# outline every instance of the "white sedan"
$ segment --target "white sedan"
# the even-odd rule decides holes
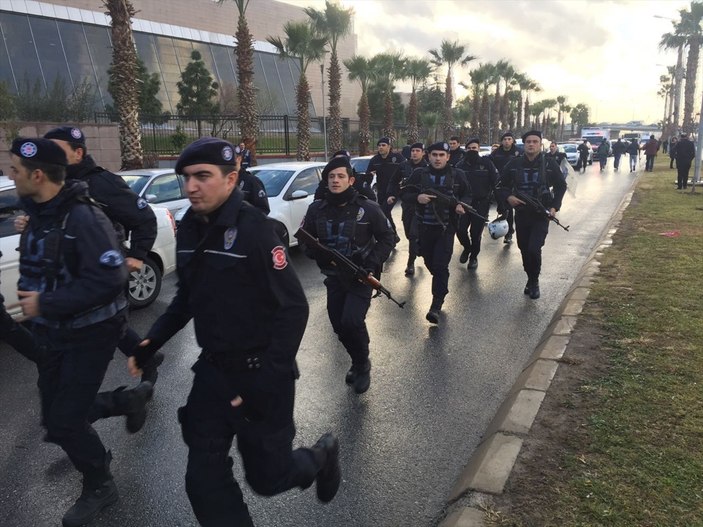
[[[130,274],[128,289],[128,300],[132,308],[145,307],[155,301],[160,291],[163,276],[175,270],[175,222],[168,209],[163,207],[153,207],[157,220],[157,237],[153,247],[145,260],[141,270]],[[0,261],[0,290],[5,300],[5,306],[17,302],[17,285],[19,278],[19,236],[14,227],[14,218],[25,213],[18,208],[18,201],[14,182],[4,177],[0,179],[0,250],[2,254]],[[10,313],[19,314],[19,308]]]

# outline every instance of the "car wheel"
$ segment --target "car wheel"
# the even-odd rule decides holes
[[[129,304],[132,309],[140,309],[146,307],[155,301],[159,294],[162,283],[162,274],[160,269],[156,263],[148,257],[145,257],[141,270],[130,273],[128,287],[128,300]]]

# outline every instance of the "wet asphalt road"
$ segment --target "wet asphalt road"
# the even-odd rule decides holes
[[[508,245],[484,235],[478,270],[470,271],[458,263],[458,242],[450,268],[450,287],[439,327],[432,327],[423,319],[431,301],[429,273],[419,264],[414,278],[403,277],[408,245],[404,239],[390,258],[382,280],[398,299],[408,301],[403,311],[384,298],[374,300],[368,316],[373,364],[371,389],[359,397],[343,382],[350,361],[331,329],[325,310],[325,291],[317,267],[294,248],[291,256],[310,301],[310,321],[297,358],[302,374],[297,386],[296,419],[298,430],[295,445],[310,445],[328,429],[340,436],[343,483],[336,499],[325,506],[316,501],[314,487],[306,491],[293,490],[275,498],[255,497],[244,481],[240,462],[234,450],[235,471],[257,526],[284,527],[348,526],[353,527],[423,527],[437,524],[453,485],[501,403],[634,179],[628,172],[599,172],[595,165],[579,177],[575,198],[567,193],[559,218],[572,229],[567,233],[552,224],[544,251],[540,300],[534,301],[521,293],[526,280],[516,244]],[[122,417],[97,422],[96,429],[114,456],[112,468],[122,500],[105,511],[93,525],[116,527],[196,525],[184,489],[186,452],[176,420],[176,409],[185,403],[198,350],[190,324],[165,346],[166,358],[144,430],[134,436],[126,433]],[[34,366],[4,345],[0,351],[0,527],[38,527],[60,525],[60,519],[80,491],[80,478],[58,446],[42,443]],[[174,275],[166,278],[159,301],[147,309],[133,313],[132,326],[144,333],[174,293]],[[103,385],[106,390],[130,383],[124,358],[118,351]]]

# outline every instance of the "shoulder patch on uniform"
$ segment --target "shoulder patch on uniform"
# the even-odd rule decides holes
[[[363,207],[359,207],[359,208],[356,219],[357,222],[361,220],[363,217],[365,213],[365,211]]]
[[[110,267],[115,268],[121,266],[124,262],[124,258],[120,252],[116,250],[110,250],[105,252],[101,255],[99,260],[101,264]]]
[[[224,249],[227,250],[231,249],[237,236],[237,228],[233,227],[226,230],[224,234]]]
[[[284,247],[282,246],[276,246],[271,250],[273,265],[274,270],[282,270],[287,267],[288,264]]]
[[[266,193],[265,190],[261,189],[258,194],[259,199],[260,198],[262,198],[266,197]]]
[[[143,198],[139,198],[137,201],[137,206],[140,210],[145,208],[149,205],[148,204],[147,200]]]

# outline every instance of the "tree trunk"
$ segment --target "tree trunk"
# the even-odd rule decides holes
[[[529,128],[530,120],[530,107],[529,96],[530,95],[526,96],[525,101],[523,113],[523,129],[525,129]]]
[[[384,116],[383,131],[383,135],[388,137],[392,140],[394,139],[393,118],[393,110],[392,89],[386,91],[384,101]]]
[[[254,83],[254,60],[253,39],[245,15],[241,14],[238,21],[236,35],[237,45],[235,49],[238,82],[237,93],[239,106],[241,138],[251,155],[251,165],[256,166],[256,151],[259,128],[259,118],[256,105],[256,89]]]
[[[492,119],[491,119],[494,133],[498,138],[501,134],[500,123],[500,105],[501,99],[500,90],[500,86],[498,83],[496,86],[496,91],[493,102],[492,107]]]
[[[491,123],[489,117],[489,108],[488,89],[484,88],[482,97],[481,102],[480,110],[479,133],[480,137],[484,137],[490,144],[492,141],[492,137],[490,132],[491,128]]]
[[[674,93],[673,121],[674,133],[678,133],[679,129],[680,102],[681,96],[681,91],[683,76],[683,45],[678,47],[677,58],[677,62],[674,79],[675,92]]]
[[[134,81],[137,77],[137,56],[132,34],[131,19],[136,13],[130,0],[104,0],[104,5],[108,10],[111,21],[111,32],[113,47],[112,74],[114,78],[115,91],[114,95],[119,117],[119,133],[122,169],[132,169],[143,168],[143,153],[141,141],[141,129],[139,121],[139,95],[137,85]]]
[[[359,127],[359,155],[362,156],[368,155],[371,140],[370,125],[370,111],[367,94],[366,90],[362,88],[362,94],[358,105]]]
[[[445,83],[445,96],[442,123],[443,134],[447,140],[454,132],[454,127],[452,111],[453,95],[451,76],[451,72],[448,72]]]
[[[522,130],[524,121],[523,116],[523,102],[522,91],[520,91],[520,96],[518,100],[517,106],[516,129],[518,130]]]
[[[700,46],[697,42],[692,41],[689,46],[686,70],[687,73],[686,78],[684,103],[683,126],[684,132],[691,133],[695,131],[694,118],[694,100],[696,85],[696,77],[698,69],[698,63]]]
[[[407,115],[407,139],[412,143],[419,141],[418,112],[418,106],[416,90],[413,88],[408,106]]]
[[[472,117],[471,122],[472,134],[480,136],[480,116],[481,106],[480,89],[480,85],[474,85],[473,89],[472,106]],[[484,136],[482,140],[487,140]]]
[[[329,75],[329,101],[330,105],[329,110],[329,130],[328,128],[330,149],[333,153],[334,152],[342,149],[342,125],[340,108],[341,90],[341,71],[336,50],[333,48],[330,60]]]
[[[297,111],[297,161],[310,161],[310,127],[309,104],[310,92],[308,83],[305,72],[301,71],[296,95]]]

